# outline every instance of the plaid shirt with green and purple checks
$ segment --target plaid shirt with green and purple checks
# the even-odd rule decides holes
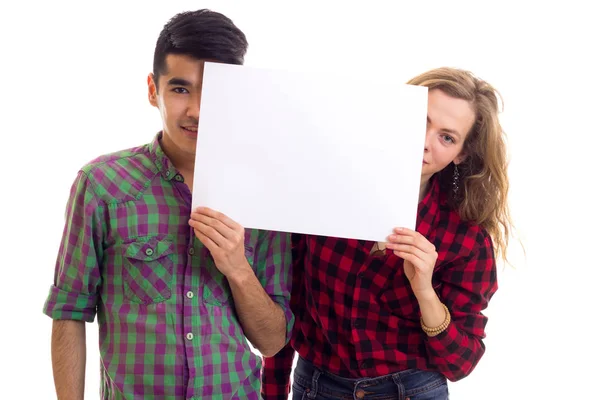
[[[252,352],[236,314],[232,295],[226,279],[217,269],[209,252],[195,237],[188,223],[191,210],[191,193],[181,176],[160,148],[160,132],[150,144],[100,157],[80,170],[72,187],[66,213],[66,221],[57,259],[54,281],[44,307],[44,313],[54,319],[93,321],[98,316],[101,363],[101,399],[259,399],[261,358]],[[294,318],[289,308],[291,282],[291,254],[289,233],[246,229],[245,251],[249,262],[266,291],[284,310],[287,322],[288,340]]]

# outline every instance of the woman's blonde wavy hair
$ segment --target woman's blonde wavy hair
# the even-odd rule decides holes
[[[453,188],[454,162],[440,172],[442,190],[447,191],[450,205],[456,209],[462,219],[479,224],[489,233],[492,238],[495,253],[505,261],[507,260],[506,253],[512,225],[508,204],[509,183],[507,169],[508,165],[505,134],[499,121],[499,101],[503,101],[497,90],[488,83],[478,78],[468,71],[452,68],[438,68],[424,73],[411,79],[408,84],[428,87],[431,90],[438,89],[452,97],[466,100],[470,103],[476,115],[475,122],[466,139],[463,150],[466,157],[457,167],[460,175],[458,194],[454,195]]]

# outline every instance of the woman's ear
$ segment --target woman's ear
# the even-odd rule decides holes
[[[453,161],[454,164],[458,165],[467,159],[467,155],[466,152],[461,152]]]

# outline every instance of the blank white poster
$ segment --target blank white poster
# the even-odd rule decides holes
[[[193,207],[206,206],[221,211],[245,227],[290,232],[379,241],[384,241],[394,227],[399,226],[415,229],[427,110],[427,88],[369,78],[373,71],[366,71],[361,79],[329,73],[296,72],[211,63],[206,63],[204,74],[193,190]]]

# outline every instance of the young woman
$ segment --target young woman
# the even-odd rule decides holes
[[[469,375],[483,356],[486,318],[482,313],[497,289],[496,257],[504,257],[511,224],[507,204],[508,180],[504,134],[498,119],[498,96],[491,85],[466,71],[448,68],[440,68],[421,74],[407,83],[429,87],[428,114],[416,232],[403,226],[394,228],[386,243],[382,243],[309,235],[294,235],[294,282],[292,306],[296,319],[290,343],[274,357],[265,359],[262,390],[264,399],[287,398],[294,353],[300,353],[293,381],[293,399],[401,398],[415,400],[448,398],[447,380],[456,381]]]

